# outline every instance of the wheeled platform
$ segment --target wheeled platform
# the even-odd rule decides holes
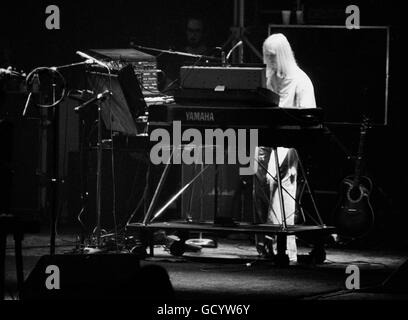
[[[131,223],[126,227],[130,232],[134,231],[140,233],[142,242],[145,248],[150,248],[150,256],[154,256],[154,250],[153,233],[159,230],[177,231],[180,241],[174,244],[177,246],[173,252],[177,255],[182,255],[185,251],[184,246],[189,237],[189,232],[203,232],[223,234],[238,233],[261,234],[272,236],[276,236],[277,242],[277,254],[274,261],[279,265],[289,265],[289,259],[286,253],[287,240],[287,236],[310,235],[314,245],[314,249],[311,253],[317,263],[323,263],[326,258],[324,246],[325,238],[329,235],[335,233],[335,227],[319,226],[310,226],[300,225],[288,226],[284,229],[282,225],[260,224],[236,223],[228,225],[224,225],[209,223],[193,223],[185,221],[174,221],[172,222],[160,222],[147,224],[139,223]]]

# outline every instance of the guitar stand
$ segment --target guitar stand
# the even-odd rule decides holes
[[[160,222],[153,222],[163,214],[168,207],[172,204],[187,190],[192,187],[195,182],[200,177],[207,171],[210,166],[206,165],[183,187],[163,206],[155,212],[154,209],[158,202],[159,197],[169,172],[174,153],[174,148],[163,171],[159,182],[142,223],[132,223],[128,222],[126,229],[130,231],[133,230],[137,231],[141,236],[142,245],[146,248],[150,248],[150,256],[154,257],[154,249],[153,232],[160,230],[169,230],[178,231],[180,240],[174,243],[174,247],[171,251],[172,255],[180,256],[184,254],[186,247],[185,243],[189,238],[189,231],[199,232],[240,233],[275,235],[277,243],[277,254],[274,259],[275,263],[280,266],[285,266],[289,265],[289,258],[286,252],[287,248],[287,237],[302,234],[314,235],[314,249],[311,253],[317,263],[323,263],[325,259],[324,244],[323,240],[326,236],[335,232],[335,228],[326,226],[321,219],[316,207],[310,185],[306,182],[306,188],[308,188],[315,208],[318,221],[316,226],[298,225],[288,225],[284,204],[283,191],[288,192],[283,188],[281,176],[277,173],[278,192],[282,223],[278,225],[274,224],[260,224],[236,223],[228,225],[218,224],[216,219],[218,210],[218,190],[217,173],[219,169],[217,164],[215,169],[216,175],[214,190],[214,205],[215,223],[194,223],[188,219],[184,221]],[[276,147],[273,148],[275,165],[278,173],[280,172],[279,158]],[[304,175],[303,167],[300,163],[300,169]],[[182,149],[184,146],[180,146],[176,149]],[[303,178],[307,181],[305,174]],[[297,200],[298,205],[302,204]]]

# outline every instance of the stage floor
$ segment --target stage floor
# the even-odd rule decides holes
[[[375,293],[371,292],[359,293],[347,291],[345,287],[347,275],[345,271],[350,264],[360,267],[361,284],[362,288],[380,284],[407,259],[406,251],[374,247],[369,249],[355,248],[343,248],[327,247],[327,261],[321,265],[299,262],[286,268],[278,267],[268,260],[260,259],[257,250],[247,237],[238,235],[218,239],[218,248],[204,248],[199,252],[187,252],[181,257],[173,257],[164,246],[155,246],[155,256],[142,261],[142,265],[154,264],[162,266],[167,270],[178,299],[197,300],[204,299],[221,300],[225,298],[253,300],[278,299],[348,299],[352,300],[369,299],[408,299],[408,289],[406,294],[395,294],[380,292]],[[27,277],[41,256],[49,253],[49,237],[47,233],[35,235],[27,235],[24,241],[24,272]],[[6,264],[6,273],[7,299],[13,299],[16,295],[16,279],[14,263],[13,240],[9,238],[7,249]],[[57,238],[57,253],[65,253],[72,252],[77,236],[71,232],[60,232]],[[298,241],[298,249],[300,257],[306,256],[312,249],[308,244]],[[140,288],[135,288],[135,292],[143,293]]]

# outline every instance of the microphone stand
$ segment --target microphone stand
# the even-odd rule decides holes
[[[61,208],[60,205],[60,186],[65,183],[64,179],[59,175],[59,165],[58,161],[59,145],[58,137],[59,127],[58,120],[59,122],[59,111],[56,105],[51,111],[52,115],[52,119],[54,119],[53,132],[52,136],[54,141],[53,144],[53,153],[52,176],[50,182],[56,186],[52,190],[52,200],[51,221],[50,244],[50,255],[55,255],[56,239],[57,217]],[[57,71],[63,69],[67,69],[73,67],[89,64],[89,60],[84,62],[80,62],[56,67],[49,68],[53,71]],[[52,76],[52,100],[53,106],[56,102],[56,86],[54,74]],[[62,168],[62,172],[64,172],[65,168]],[[67,156],[64,153],[63,157]],[[66,126],[64,129],[67,130]]]
[[[102,110],[101,104],[102,103],[98,102],[98,127],[97,150],[97,176],[96,197],[97,225],[95,230],[97,239],[97,247],[100,248],[101,244],[101,209],[102,175],[102,158],[103,154],[102,141],[102,118],[101,114]]]
[[[102,136],[102,107],[101,103],[107,99],[108,97],[112,96],[112,92],[106,90],[78,106],[74,109],[80,116],[89,109],[88,107],[92,105],[97,105],[97,140],[96,144],[97,156],[97,169],[96,173],[97,177],[96,186],[96,226],[93,231],[93,234],[96,235],[96,247],[97,249],[101,248],[101,233],[102,229],[101,226],[101,222],[102,180],[103,143]],[[85,209],[85,203],[87,200],[87,193],[84,186],[82,186],[82,194],[83,206],[80,215]],[[81,153],[83,152],[82,147],[83,149],[85,141],[81,141]],[[84,140],[84,131],[81,134],[81,140]],[[81,119],[82,127],[84,121]],[[81,159],[81,161],[81,167],[83,164]],[[81,236],[81,239],[85,237]],[[82,244],[83,240],[81,240]]]
[[[74,67],[80,66],[94,63],[90,60],[87,60],[87,61],[76,63],[69,64],[56,67],[50,67],[49,70],[56,72],[60,70],[69,68]],[[25,116],[28,110],[28,108],[31,102],[33,93],[39,93],[37,92],[30,91],[28,96],[27,98],[23,112],[23,117]],[[54,105],[56,102],[56,100],[54,100],[53,103]]]
[[[69,64],[56,67],[52,67],[49,69],[54,70],[58,70],[70,68],[78,66],[80,66],[88,64],[92,64],[93,62],[89,60],[85,61],[76,63]]]
[[[64,183],[60,179],[58,172],[59,163],[58,162],[59,143],[58,138],[59,126],[58,122],[59,118],[59,113],[57,108],[52,108],[51,112],[51,116],[54,120],[53,129],[54,131],[52,135],[53,139],[53,153],[52,176],[50,180],[51,184],[55,184],[55,186],[52,190],[52,203],[51,218],[50,251],[50,255],[55,255],[57,218],[58,212],[60,208],[59,196],[60,182]],[[54,105],[56,101],[56,85],[55,80],[53,75],[52,78],[52,101]]]
[[[97,170],[96,193],[96,213],[97,219],[96,226],[93,232],[94,236],[96,233],[96,248],[97,250],[101,248],[101,212],[102,178],[102,160],[103,152],[102,129],[102,107],[101,102],[105,100],[107,97],[112,95],[112,91],[107,90],[105,92],[98,94],[96,98],[90,100],[82,105],[77,107],[75,111],[77,112],[88,105],[94,103],[94,101],[97,102],[98,124],[97,129],[98,133],[96,150],[97,148]],[[95,58],[90,55],[80,51],[77,51],[76,54],[86,59],[85,63],[95,63],[107,69],[109,73],[109,78],[111,78],[111,71],[108,65],[101,61]],[[110,89],[112,90],[112,85],[110,82]]]
[[[184,52],[169,50],[165,50],[147,47],[142,46],[134,44],[135,43],[131,42],[130,45],[132,48],[141,50],[150,51],[151,51],[162,54],[166,54],[182,56],[187,57],[194,58],[202,60],[212,60],[218,61],[222,60],[218,57],[202,55],[192,54]]]
[[[104,101],[107,96],[106,94],[101,94],[97,96],[98,102],[97,101],[98,110],[97,108],[98,116],[98,124],[97,129],[98,133],[97,142],[97,172],[96,199],[96,203],[97,225],[94,231],[96,234],[97,244],[97,248],[101,248],[101,211],[102,179],[102,170],[103,152],[102,129],[102,107],[101,103]],[[113,95],[110,91],[108,95]]]
[[[58,115],[59,113],[57,108],[65,96],[65,80],[58,70],[74,67],[90,63],[89,60],[84,62],[76,63],[55,67],[42,67],[33,70],[27,78],[27,82],[31,74],[39,79],[38,73],[42,70],[48,70],[52,71],[51,91],[52,97],[52,104],[45,105],[40,103],[35,103],[41,110],[40,152],[38,173],[41,177],[42,185],[39,193],[41,210],[42,208],[50,217],[50,255],[55,255],[56,238],[57,213],[60,209],[59,202],[59,192],[60,182],[65,183],[59,176],[59,171],[58,154],[59,150],[58,135],[59,130],[58,125]],[[50,174],[48,161],[49,157],[49,152],[48,144],[50,143],[48,129],[51,124],[53,129],[51,151],[53,154],[52,161],[53,161]],[[56,75],[61,77],[63,85],[63,90],[61,94],[61,98],[57,101],[56,92]],[[38,82],[38,88],[30,92],[24,108],[23,116],[25,116],[33,94],[40,94],[41,90]],[[52,109],[49,114],[48,109]],[[50,193],[52,198],[50,200]],[[49,188],[54,185],[54,187]]]

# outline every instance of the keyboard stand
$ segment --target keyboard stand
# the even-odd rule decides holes
[[[164,213],[164,211],[171,205],[186,191],[191,187],[192,187],[196,180],[204,174],[210,166],[208,165],[204,166],[199,173],[194,176],[194,178],[181,189],[161,208],[153,215],[154,209],[156,205],[161,192],[168,175],[174,155],[174,148],[166,164],[157,187],[154,194],[144,219],[143,222],[144,225],[151,223]],[[217,210],[217,202],[218,194],[217,179],[215,179],[215,210]],[[185,146],[176,147],[179,153]],[[216,175],[217,173],[217,167],[216,169]]]
[[[281,227],[282,233],[277,234],[277,254],[276,259],[278,264],[283,265],[287,265],[289,262],[286,252],[287,248],[287,231],[290,229],[287,223],[287,214],[284,205],[284,193],[287,193],[295,202],[300,209],[304,223],[306,219],[301,201],[302,200],[305,187],[310,196],[313,206],[314,212],[316,216],[317,220],[311,217],[317,225],[316,226],[326,230],[328,228],[324,223],[317,207],[313,191],[308,181],[306,173],[299,154],[297,152],[298,165],[301,175],[304,180],[298,200],[289,193],[282,185],[282,179],[280,174],[276,174],[275,178],[263,164],[256,160],[258,164],[265,170],[266,174],[276,181],[278,186],[277,190],[281,212],[281,219],[282,223],[274,226]],[[323,262],[326,258],[323,241],[321,238],[317,237],[314,242],[314,248],[311,254],[319,261]],[[272,147],[271,149],[274,156],[275,168],[277,168],[276,172],[279,173],[280,165],[277,147]],[[254,176],[253,193],[253,202],[255,205],[255,190],[256,176]],[[253,209],[253,216],[256,217],[256,209],[254,204]],[[293,227],[298,228],[301,226],[295,224]],[[334,233],[334,228],[330,228]]]
[[[173,243],[176,248],[170,251],[175,255],[183,255],[185,251],[185,243],[189,238],[189,231],[200,232],[229,233],[242,233],[276,235],[277,241],[277,255],[274,261],[277,265],[284,266],[289,265],[289,258],[286,253],[287,247],[287,236],[308,234],[313,236],[315,247],[311,254],[313,254],[317,263],[323,263],[326,258],[324,248],[324,238],[329,235],[335,233],[335,228],[326,226],[321,219],[316,206],[315,207],[317,216],[319,219],[319,224],[315,226],[299,225],[287,226],[283,192],[287,192],[282,186],[282,180],[278,173],[276,178],[278,185],[278,192],[282,218],[282,225],[270,224],[261,224],[239,223],[230,224],[204,223],[195,223],[188,221],[153,222],[163,214],[168,207],[172,204],[186,191],[194,184],[197,179],[203,175],[210,166],[205,166],[163,206],[154,213],[154,210],[168,175],[174,155],[174,148],[166,164],[154,194],[142,223],[134,223],[128,222],[126,229],[130,231],[134,230],[140,233],[143,247],[150,249],[150,256],[154,256],[154,249],[153,232],[160,230],[167,230],[178,231],[180,240]],[[309,190],[310,194],[313,200],[313,196],[300,160],[300,169],[306,182],[306,186]],[[272,149],[275,155],[274,162],[279,173],[279,159],[276,147]],[[218,189],[216,181],[215,183],[215,219],[218,210],[217,205]],[[186,146],[179,146],[177,150],[183,149]],[[300,206],[300,201],[296,203]],[[266,170],[269,175],[271,174]]]

